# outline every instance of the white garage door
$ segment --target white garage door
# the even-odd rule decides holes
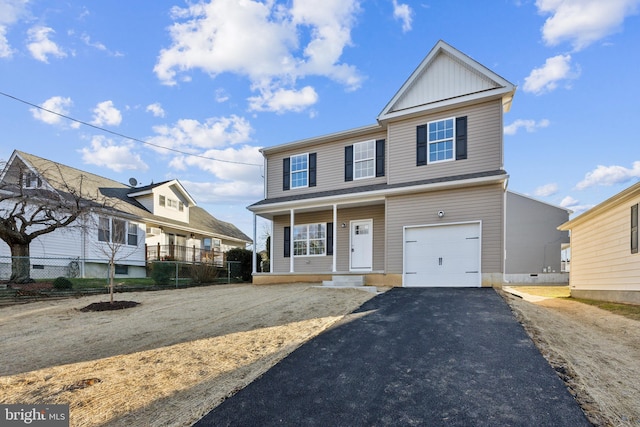
[[[476,287],[481,285],[480,258],[480,223],[466,223],[462,224],[436,226],[406,227],[404,233],[404,271],[403,286],[462,287]]]

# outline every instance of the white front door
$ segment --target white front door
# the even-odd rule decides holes
[[[372,271],[373,235],[373,219],[368,219],[366,220],[359,220],[351,221],[350,225],[351,229],[350,246],[351,244],[350,261],[350,271]]]

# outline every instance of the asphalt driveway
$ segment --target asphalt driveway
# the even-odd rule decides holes
[[[370,300],[356,311],[357,316],[342,322],[299,348],[258,379],[211,411],[195,426],[267,426],[278,425],[301,426],[395,426],[399,425],[444,426],[590,426],[588,421],[561,381],[539,352],[500,296],[490,288],[395,288]]]

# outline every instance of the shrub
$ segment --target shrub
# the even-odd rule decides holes
[[[175,263],[169,262],[153,262],[151,266],[151,277],[156,285],[167,285],[171,283],[172,274],[175,270]]]
[[[214,265],[210,263],[191,264],[190,278],[191,277],[193,282],[201,284],[214,282],[217,277],[219,273],[219,269]]]
[[[53,288],[59,290],[68,290],[73,288],[73,284],[72,283],[68,278],[64,277],[57,277],[53,282]]]
[[[234,248],[226,252],[226,257],[227,261],[234,261],[240,263],[238,268],[232,264],[229,268],[232,273],[233,278],[240,277],[244,281],[251,281],[252,273],[252,251],[246,249],[240,248]]]

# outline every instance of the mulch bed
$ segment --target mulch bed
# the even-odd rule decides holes
[[[135,307],[141,303],[130,301],[113,301],[113,303],[109,302],[99,302],[90,304],[87,306],[80,309],[80,311],[84,312],[103,311],[118,310]]]

